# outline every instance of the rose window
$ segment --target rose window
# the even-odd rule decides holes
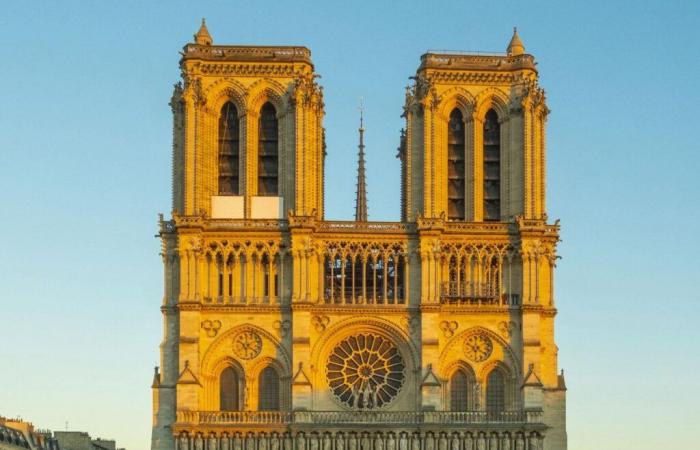
[[[357,409],[368,409],[379,408],[387,405],[399,394],[405,379],[405,363],[400,353],[394,344],[386,338],[368,333],[348,337],[337,345],[330,354],[326,367],[327,380],[333,395],[344,405]]]

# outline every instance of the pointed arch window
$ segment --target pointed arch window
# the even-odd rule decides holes
[[[260,374],[259,379],[259,387],[258,392],[259,396],[258,409],[262,411],[276,411],[280,410],[280,382],[279,375],[276,369],[268,365]]]
[[[258,195],[265,196],[277,196],[279,191],[278,182],[278,123],[276,110],[270,102],[264,104],[260,112],[259,127],[258,166]]]
[[[240,148],[238,110],[232,102],[228,102],[223,105],[219,118],[219,131],[218,135],[219,153],[219,158],[218,165],[219,169],[218,190],[220,195],[239,195],[239,160]]]
[[[450,380],[451,411],[468,411],[469,380],[468,376],[464,371],[460,369],[453,374]]]
[[[241,395],[242,389],[241,382],[241,378],[236,370],[232,367],[228,367],[220,374],[220,411],[237,411],[241,410]]]
[[[504,411],[506,402],[505,395],[506,389],[505,376],[501,370],[495,369],[489,373],[487,380],[486,393],[486,409],[490,412],[497,412]]]
[[[491,108],[485,116],[483,134],[483,138],[484,150],[483,154],[484,162],[484,187],[483,191],[484,199],[483,211],[484,220],[489,221],[496,221],[500,220],[501,213],[500,208],[500,167],[501,151],[500,126],[497,113]]]
[[[465,220],[465,214],[465,135],[463,115],[459,109],[455,108],[450,115],[448,126],[448,194],[448,220]]]

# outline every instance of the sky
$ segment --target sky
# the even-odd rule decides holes
[[[328,154],[326,162],[326,218],[351,219],[353,211],[359,98],[364,97],[370,220],[399,220],[399,162],[395,157],[399,139],[404,88],[426,50],[504,51],[515,25],[528,52],[535,55],[550,110],[547,134],[548,215],[562,226],[556,282],[558,363],[566,372],[568,437],[570,450],[688,448],[695,447],[700,416],[698,255],[700,251],[700,146],[697,139],[700,1],[554,1],[252,2],[230,1],[63,1],[3,2],[0,18],[0,237],[0,415],[21,417],[42,428],[79,430],[116,441],[129,450],[148,449],[150,442],[152,369],[157,362],[161,334],[162,269],[156,232],[157,213],[170,211],[171,112],[167,102],[179,75],[179,52],[205,17],[215,43],[308,46],[324,89]]]

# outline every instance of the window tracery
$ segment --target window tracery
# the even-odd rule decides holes
[[[466,152],[465,143],[465,133],[463,115],[459,109],[455,108],[451,113],[449,118],[448,127],[447,175],[448,179],[447,183],[448,199],[448,220],[465,220],[465,156]]]
[[[279,191],[278,182],[278,156],[279,151],[278,146],[278,126],[277,113],[274,106],[269,102],[264,104],[261,110],[259,122],[258,169],[258,195],[265,196],[277,196]]]
[[[258,394],[259,398],[258,403],[258,409],[261,411],[276,411],[280,410],[280,378],[276,369],[272,366],[268,366],[259,374]]]
[[[505,269],[511,265],[514,249],[508,244],[465,244],[456,242],[444,244],[441,250],[445,273],[445,277],[441,287],[441,298],[444,303],[467,303],[510,304],[517,303],[517,298],[510,295],[510,283],[504,276]]]
[[[240,151],[239,132],[239,122],[237,109],[232,102],[228,102],[223,105],[219,118],[218,133],[219,156],[218,165],[219,169],[218,186],[219,195],[239,195],[239,155]]]
[[[222,371],[219,379],[220,385],[220,411],[237,411],[241,410],[241,393],[243,390],[241,384],[242,379],[237,371],[232,367],[228,367]]]
[[[500,369],[494,369],[489,374],[487,378],[486,391],[486,408],[488,412],[500,412],[505,410],[506,406],[506,382],[504,374]]]
[[[280,287],[284,273],[282,268],[286,253],[279,243],[274,241],[245,241],[211,240],[204,245],[201,261],[202,292],[205,302],[211,302],[241,304],[274,304],[280,302]]]
[[[406,297],[406,275],[408,268],[405,244],[401,243],[390,243],[346,242],[327,242],[324,249],[324,301],[328,304],[404,304]]]
[[[405,363],[397,347],[388,339],[378,335],[367,333],[363,333],[348,337],[339,343],[332,351],[328,358],[326,365],[326,375],[329,386],[334,397],[346,406],[356,409],[373,409],[385,406],[392,402],[400,392],[405,380]]]
[[[483,160],[484,186],[483,190],[484,204],[483,216],[485,221],[500,221],[500,161],[501,157],[500,126],[497,113],[491,108],[486,114],[483,127]]]

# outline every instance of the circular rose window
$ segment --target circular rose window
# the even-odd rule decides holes
[[[369,409],[380,408],[387,405],[398,395],[404,382],[405,376],[405,363],[397,348],[390,340],[374,334],[364,333],[351,336],[343,340],[332,350],[326,365],[326,374],[328,383],[332,393],[341,403],[355,409]]]

